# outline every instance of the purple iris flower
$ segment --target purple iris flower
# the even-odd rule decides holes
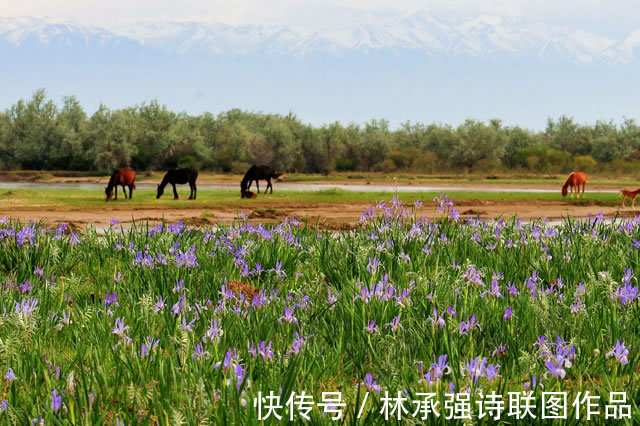
[[[284,315],[279,318],[279,323],[282,323],[282,319],[283,320],[290,324],[293,323],[298,324],[298,320],[297,319],[294,315],[294,309],[296,308],[290,308],[287,306],[285,306]]]
[[[60,408],[62,403],[62,399],[61,395],[58,394],[57,389],[53,388],[55,389],[51,392],[51,407],[55,414],[56,413],[58,412]]]
[[[508,306],[505,311],[503,316],[503,320],[506,321],[510,320],[513,315],[512,309],[511,306]]]
[[[176,317],[180,315],[184,309],[186,304],[186,297],[184,293],[183,293],[177,303],[173,305],[172,310],[171,310],[174,316],[176,316]]]
[[[628,364],[628,359],[629,351],[624,342],[620,342],[618,338],[615,347],[610,350],[606,355],[607,359],[613,356],[616,358],[616,361],[623,365]]]
[[[393,318],[393,320],[389,323],[385,324],[385,328],[391,328],[392,332],[394,332],[399,328],[404,330],[404,328],[400,323],[400,318],[401,317],[397,316]]]
[[[360,386],[366,386],[367,389],[376,393],[380,392],[381,388],[377,383],[377,376],[375,380],[374,381],[372,374],[368,373],[367,373],[363,382],[360,383]]]
[[[246,373],[246,372],[240,364],[237,364],[235,368],[236,382],[236,388],[239,392],[239,390],[244,380]]]
[[[203,358],[208,359],[210,355],[209,351],[205,350],[204,351],[203,344],[201,343],[196,343],[198,344],[194,344],[194,351],[192,355],[192,360],[194,360],[197,358],[198,361],[201,361]]]
[[[10,383],[16,380],[17,378],[12,368],[8,368],[8,370],[4,377],[5,381],[6,380]]]
[[[159,312],[163,311],[165,305],[164,304],[165,299],[158,296],[156,304],[154,306],[154,314],[156,314]]]
[[[305,344],[307,339],[299,334],[296,330],[296,337],[293,341],[291,350],[287,353],[295,353],[297,356]]]
[[[369,321],[367,325],[363,330],[370,334],[375,334],[379,333],[379,331],[376,325],[375,321],[371,320],[372,321]]]
[[[445,327],[445,321],[443,317],[443,315],[438,316],[438,313],[436,308],[434,308],[432,316],[429,316],[426,321],[427,323],[431,323],[433,326],[437,326],[441,328]]]
[[[220,338],[223,334],[223,330],[219,325],[217,319],[212,319],[214,320],[211,320],[209,329],[205,332],[205,337],[204,335],[203,340],[208,337],[211,343],[215,342],[218,343]]]
[[[459,326],[460,328],[459,333],[460,331],[460,335],[466,335],[474,329],[477,328],[481,329],[481,328],[478,322],[476,322],[475,314],[473,314],[471,318],[466,321],[462,321]]]
[[[374,258],[369,258],[369,261],[366,268],[369,273],[374,274],[375,274],[378,268],[381,264],[377,257],[372,257]]]
[[[117,299],[117,293],[113,292],[115,293],[111,294],[107,291],[106,297],[104,303],[105,307],[107,307],[113,304],[115,304],[115,306],[119,306],[119,304],[116,299]]]
[[[423,375],[427,385],[431,385],[436,383],[446,374],[450,374],[451,370],[448,361],[448,355],[439,355],[437,362],[434,354],[432,364],[428,372]]]

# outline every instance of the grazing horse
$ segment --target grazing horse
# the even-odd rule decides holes
[[[179,199],[176,189],[176,184],[189,184],[191,190],[189,200],[196,199],[196,194],[197,190],[196,185],[196,180],[198,176],[198,171],[190,168],[182,168],[178,169],[173,169],[168,171],[165,175],[162,181],[157,188],[157,200],[163,195],[165,187],[169,184],[173,186],[174,199]]]
[[[635,201],[637,196],[640,192],[640,188],[634,191],[624,190],[620,190],[620,194],[622,197],[622,207],[625,207],[625,199],[629,197],[632,201],[632,208],[635,208]]]
[[[275,172],[270,166],[264,165],[256,166],[258,165],[252,165],[246,173],[241,183],[241,195],[248,191],[251,187],[252,181],[256,181],[257,191],[259,195],[259,187],[258,180],[267,180],[267,187],[265,190],[266,194],[267,189],[271,188],[271,194],[273,191],[271,182],[271,178],[276,179],[283,175],[285,172]]]
[[[582,185],[582,195],[584,199],[584,193],[587,177],[584,172],[572,172],[567,179],[562,187],[562,194],[564,198],[567,194],[567,188],[570,188],[571,192],[571,198],[573,198],[574,189],[579,200],[580,196],[580,185]]]
[[[242,193],[241,198],[253,199],[257,198],[257,194],[254,193],[250,191],[246,191]]]
[[[125,186],[129,186],[129,198],[132,199],[132,190],[136,188],[134,183],[136,175],[136,173],[133,169],[129,168],[121,168],[114,171],[105,190],[106,197],[106,201],[112,200],[113,192],[114,187],[115,189],[115,198],[117,201],[117,186],[120,185],[125,195],[125,200],[127,197]]]

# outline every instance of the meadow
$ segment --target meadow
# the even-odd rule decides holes
[[[0,399],[0,421],[17,424],[276,424],[290,420],[320,424],[383,424],[386,420],[407,423],[488,422],[553,422],[542,419],[544,392],[566,392],[565,418],[553,424],[613,423],[605,414],[615,412],[621,424],[640,423],[640,351],[640,316],[637,274],[640,257],[640,218],[612,220],[601,215],[579,220],[568,218],[558,226],[541,221],[461,219],[451,199],[443,194],[436,198],[436,219],[428,220],[415,214],[419,200],[380,202],[365,211],[356,230],[333,233],[290,218],[273,225],[253,224],[242,214],[232,223],[193,228],[180,223],[123,227],[115,220],[103,233],[89,227],[78,233],[63,224],[53,229],[3,218],[0,228],[0,369],[4,377]]]
[[[125,201],[120,190],[118,199],[105,204],[104,192],[88,190],[54,189],[20,189],[13,190],[0,190],[0,200],[8,207],[45,209],[102,210],[111,209],[152,208],[156,209],[171,208],[210,208],[223,207],[248,208],[280,203],[340,203],[344,202],[361,203],[375,203],[380,200],[389,198],[394,193],[390,191],[374,191],[362,192],[332,188],[313,191],[277,191],[267,195],[261,194],[257,200],[241,199],[237,190],[212,190],[202,189],[198,191],[196,200],[188,200],[188,191],[182,188],[181,199],[175,200],[168,194],[157,200],[155,190],[134,190],[132,201]],[[489,192],[476,189],[465,191],[455,191],[456,200],[520,201],[533,202],[541,200],[561,202],[574,205],[586,205],[590,203],[611,207],[620,205],[620,197],[615,193],[600,192],[588,193],[588,197],[583,200],[563,198],[560,192]],[[440,192],[401,192],[396,195],[405,203],[412,203],[418,200],[430,200],[438,196]]]

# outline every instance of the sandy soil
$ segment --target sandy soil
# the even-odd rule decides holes
[[[53,225],[59,223],[70,223],[80,226],[91,224],[101,227],[108,226],[110,219],[115,218],[125,225],[135,221],[156,223],[165,220],[171,222],[182,220],[194,225],[212,224],[231,221],[244,211],[252,222],[277,222],[288,216],[295,216],[302,220],[306,219],[313,224],[318,222],[334,229],[348,228],[357,223],[369,203],[308,203],[300,202],[292,203],[272,202],[261,203],[259,207],[241,209],[235,206],[207,209],[196,208],[178,209],[124,208],[120,206],[116,209],[106,207],[89,211],[24,209],[16,208],[10,210],[0,207],[0,217],[7,216],[26,221],[30,220],[41,221]],[[640,214],[640,206],[637,210],[598,206],[594,201],[588,205],[580,206],[561,201],[519,200],[497,202],[484,200],[463,200],[455,203],[462,217],[477,216],[484,218],[509,217],[517,215],[526,221],[543,217],[551,219],[560,219],[565,216],[584,217],[602,212],[608,216],[616,215],[630,217]],[[436,212],[433,204],[426,203],[419,214],[432,218]]]

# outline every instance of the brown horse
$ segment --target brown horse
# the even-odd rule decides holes
[[[114,187],[115,189],[115,198],[117,201],[117,187],[118,185],[122,186],[123,191],[125,195],[125,200],[127,197],[125,186],[129,186],[129,198],[132,199],[132,190],[136,188],[134,182],[135,181],[136,173],[133,169],[129,168],[121,168],[114,171],[105,190],[106,197],[106,201],[112,200],[113,192]]]
[[[570,188],[571,192],[571,198],[573,198],[573,194],[575,190],[578,200],[580,197],[580,185],[582,185],[582,194],[584,199],[584,193],[587,177],[584,172],[572,172],[567,179],[562,187],[562,194],[564,198],[567,194],[567,188]]]
[[[635,201],[637,196],[640,192],[640,188],[634,191],[624,190],[620,190],[620,194],[622,197],[622,207],[625,207],[625,199],[629,197],[632,201],[632,208],[635,208]]]

